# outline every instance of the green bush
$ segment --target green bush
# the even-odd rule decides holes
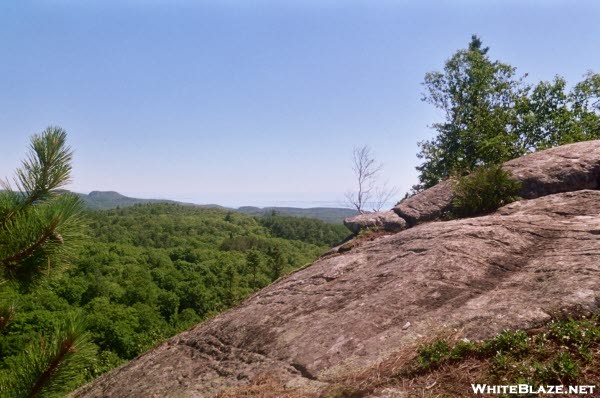
[[[505,354],[510,353],[517,357],[527,354],[529,351],[530,340],[526,332],[521,330],[517,331],[508,330],[504,330],[493,339],[489,340],[484,343],[482,348],[483,352],[493,355],[496,354]]]
[[[480,168],[467,176],[459,177],[454,188],[455,197],[453,201],[453,206],[452,215],[456,217],[466,217],[489,213],[505,205],[518,199],[518,195],[521,189],[521,183],[511,178],[509,173],[502,169],[500,165],[493,165]]]
[[[438,367],[449,359],[451,354],[451,347],[445,339],[441,339],[422,345],[419,349],[417,359],[420,369],[429,369]]]

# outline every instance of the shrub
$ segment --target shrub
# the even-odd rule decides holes
[[[456,344],[452,349],[450,355],[451,359],[456,360],[461,360],[470,356],[478,356],[480,353],[480,348],[477,343],[466,340],[463,340],[456,343]]]
[[[520,331],[504,330],[493,339],[486,341],[483,345],[483,352],[493,355],[494,354],[505,354],[509,353],[517,356],[517,357],[528,353],[530,340],[526,332]]]
[[[483,167],[466,176],[459,177],[454,189],[455,197],[453,201],[453,208],[452,215],[458,217],[466,217],[489,213],[505,205],[518,199],[518,194],[521,189],[521,183],[511,178],[509,173],[502,169],[500,165],[492,165]]]
[[[442,339],[443,340],[436,340],[427,344],[422,345],[419,349],[417,359],[420,369],[428,369],[438,367],[449,359],[451,352],[451,348],[446,340]]]

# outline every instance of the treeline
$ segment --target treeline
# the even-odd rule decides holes
[[[315,219],[279,215],[277,212],[272,212],[269,216],[259,219],[259,222],[269,230],[272,235],[282,238],[292,240],[298,240],[317,245],[333,246],[342,242],[349,234],[348,229],[344,226],[340,224],[328,224],[322,221]]]
[[[146,204],[128,208],[86,213],[88,239],[80,249],[71,269],[28,290],[23,290],[17,285],[4,288],[4,298],[18,304],[17,316],[0,334],[0,367],[6,370],[15,365],[15,359],[30,342],[39,340],[40,336],[48,336],[67,319],[77,313],[82,313],[96,352],[73,385],[90,379],[142,353],[161,341],[235,304],[253,292],[262,288],[286,273],[311,262],[327,248],[348,235],[344,228],[313,220],[275,215],[262,219],[217,209],[188,207],[170,204]]]

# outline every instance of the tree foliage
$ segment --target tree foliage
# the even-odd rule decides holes
[[[14,182],[15,188],[8,182],[3,182],[0,194],[0,263],[7,278],[19,277],[28,281],[43,272],[47,273],[52,270],[53,266],[63,264],[66,257],[73,253],[81,236],[81,205],[77,196],[56,191],[69,182],[71,167],[72,152],[66,145],[66,132],[59,128],[50,127],[41,134],[32,137],[30,151],[21,168],[16,171]]]
[[[319,245],[334,246],[338,244],[348,237],[349,233],[346,227],[340,224],[329,224],[320,220],[314,219],[290,216],[283,216],[273,212],[269,216],[259,219],[260,224],[267,228],[272,235],[281,238],[291,240],[297,240],[312,244]]]
[[[490,58],[488,50],[477,36],[473,36],[468,48],[457,51],[445,64],[443,71],[426,73],[424,84],[426,89],[423,99],[443,112],[445,121],[433,124],[436,135],[433,139],[420,143],[421,150],[417,156],[425,161],[416,169],[420,172],[418,190],[430,187],[454,173],[465,174],[482,165],[495,164],[523,155],[527,152],[584,140],[600,138],[600,75],[589,72],[582,81],[568,91],[565,79],[558,76],[551,82],[542,81],[534,85],[525,83],[525,76],[517,77],[515,67]]]
[[[80,379],[81,368],[89,364],[95,352],[76,312],[71,312],[64,317],[45,324],[39,322],[46,332],[38,334],[19,327],[25,311],[17,304],[18,296],[15,291],[31,290],[33,282],[40,282],[40,276],[49,276],[64,263],[75,252],[81,233],[82,226],[80,201],[76,196],[57,191],[69,181],[71,169],[72,152],[66,144],[67,132],[57,127],[49,127],[42,134],[32,136],[29,154],[15,174],[14,185],[3,181],[0,196],[0,263],[5,280],[2,286],[1,330],[0,340],[2,352],[11,353],[0,374],[0,394],[7,397],[61,396]]]
[[[10,366],[3,376],[2,387],[3,396],[18,397],[61,397],[71,388],[75,387],[84,380],[84,368],[90,365],[90,359],[96,355],[95,346],[89,342],[89,337],[81,320],[75,317],[71,317],[61,324],[47,337],[42,337],[40,341],[31,342],[21,354],[11,358],[9,362]]]

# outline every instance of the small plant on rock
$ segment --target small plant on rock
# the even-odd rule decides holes
[[[502,169],[501,165],[493,165],[480,168],[467,176],[458,177],[454,190],[455,196],[453,203],[452,217],[465,217],[474,216],[491,212],[501,207],[518,199],[518,195],[521,189],[521,183],[511,178],[509,173]]]

